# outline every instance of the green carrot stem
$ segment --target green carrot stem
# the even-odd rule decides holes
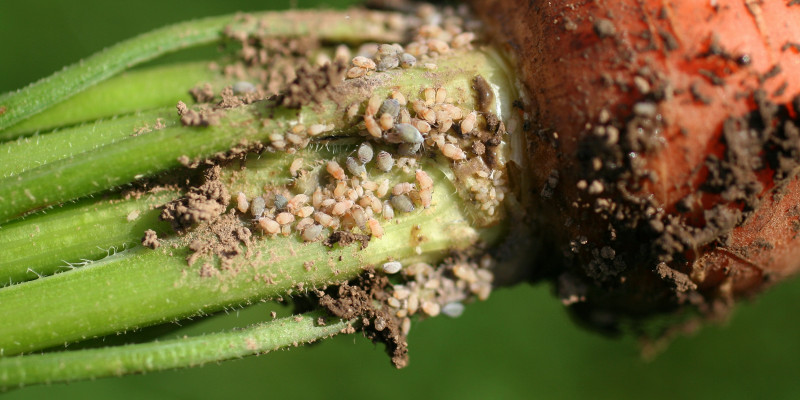
[[[244,329],[193,337],[106,348],[56,352],[37,355],[28,355],[20,357],[0,358],[0,390],[36,384],[62,382],[148,372],[184,367],[188,367],[264,353],[283,348],[311,342],[338,334],[347,327],[350,322],[334,319],[322,312],[317,311],[255,325]]]
[[[112,333],[209,313],[228,307],[266,298],[276,298],[291,293],[351,279],[368,266],[384,262],[390,258],[407,262],[436,262],[452,250],[471,248],[478,241],[494,243],[504,230],[502,226],[480,230],[471,226],[460,198],[451,196],[454,187],[442,172],[428,166],[429,173],[435,181],[433,207],[420,209],[383,223],[385,232],[381,239],[373,238],[365,249],[359,250],[358,245],[327,247],[318,242],[304,243],[297,236],[266,238],[257,234],[249,248],[249,256],[242,254],[235,259],[232,267],[212,276],[200,276],[200,265],[214,260],[202,259],[192,266],[187,266],[186,257],[189,253],[185,247],[172,248],[173,240],[166,240],[156,251],[140,247],[121,252],[79,269],[0,289],[0,314],[8,324],[0,324],[0,355],[7,356]],[[427,238],[416,246],[409,244],[412,231]],[[185,243],[194,239],[191,234],[181,240]]]
[[[353,134],[361,122],[359,118],[349,119],[343,109],[351,104],[363,104],[372,93],[386,95],[393,88],[398,88],[409,98],[417,98],[422,88],[433,86],[445,87],[455,98],[456,103],[469,108],[475,103],[469,89],[472,77],[480,73],[489,80],[495,75],[505,77],[503,67],[493,55],[476,51],[468,53],[439,58],[438,72],[432,73],[421,68],[408,70],[391,70],[363,80],[349,80],[339,86],[335,99],[303,107],[300,111],[269,105],[269,118],[261,121],[261,116],[267,103],[261,102],[229,110],[220,124],[203,128],[174,126],[133,137],[83,153],[80,156],[49,163],[10,178],[0,179],[0,224],[35,209],[62,202],[114,187],[180,165],[178,157],[205,158],[244,142],[268,142],[271,134],[281,135],[293,124],[332,124],[337,134]]]
[[[170,231],[169,224],[157,220],[161,210],[152,208],[163,204],[177,197],[178,191],[166,190],[161,192],[143,195],[140,199],[121,199],[114,195],[104,199],[90,199],[56,208],[7,225],[0,229],[0,246],[4,255],[0,260],[0,285],[13,284],[64,271],[93,262],[114,253],[139,244],[146,229],[152,229],[162,235]]]
[[[222,31],[230,26],[234,30],[257,33],[263,36],[300,36],[313,34],[322,39],[341,42],[372,40],[391,42],[400,40],[399,34],[390,29],[386,21],[394,14],[359,10],[343,11],[304,11],[253,13],[251,20],[232,15],[201,19],[168,26],[119,43],[19,90],[0,95],[0,131],[32,116],[126,69],[164,54],[190,47],[212,43],[220,39]]]
[[[55,128],[69,126],[84,122],[128,114],[158,108],[169,108],[172,112],[176,103],[181,100],[188,104],[193,103],[188,95],[188,90],[200,84],[208,82],[215,87],[233,83],[223,79],[219,73],[209,69],[207,61],[166,65],[126,72],[100,83],[9,128],[0,132],[0,140],[10,139],[20,135],[27,135],[37,132],[43,133]]]

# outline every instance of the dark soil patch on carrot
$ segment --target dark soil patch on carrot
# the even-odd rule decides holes
[[[373,271],[368,271],[355,280],[319,293],[319,305],[338,317],[349,320],[357,319],[361,321],[362,330],[367,337],[376,342],[383,342],[386,346],[386,350],[396,368],[402,368],[408,365],[408,345],[406,336],[402,332],[402,320],[396,317],[385,303],[391,296],[386,290],[391,286],[386,276],[378,275]]]

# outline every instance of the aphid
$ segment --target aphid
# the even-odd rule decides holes
[[[321,225],[313,224],[303,230],[302,235],[303,240],[310,242],[318,239],[322,231],[323,227]]]
[[[362,207],[358,206],[355,206],[350,209],[350,215],[353,219],[356,224],[362,231],[366,231],[367,227],[366,225],[367,219],[364,211]]]
[[[306,195],[302,193],[296,195],[289,201],[288,206],[291,209],[297,209],[301,206],[309,201],[309,197]]]
[[[378,115],[389,114],[391,117],[393,119],[397,117],[400,111],[400,103],[397,99],[391,98],[392,99],[387,99],[383,101],[380,107],[377,112]]]
[[[389,201],[385,201],[383,205],[383,206],[381,214],[385,219],[390,220],[394,218],[394,210]]]
[[[347,179],[344,170],[340,166],[335,160],[331,160],[326,164],[326,169],[331,176],[338,180],[342,180]]]
[[[261,230],[266,233],[272,235],[276,234],[280,232],[280,225],[275,221],[269,218],[259,218],[258,221],[258,225]]]
[[[445,143],[441,149],[444,156],[453,160],[462,160],[466,158],[466,153],[460,148],[450,143]]]
[[[411,117],[409,112],[407,109],[403,108],[400,112],[399,118],[399,122],[402,123],[411,123]]]
[[[351,53],[349,47],[346,45],[338,45],[335,50],[334,57],[336,60],[340,60],[344,62],[345,62],[351,58]]]
[[[394,90],[391,95],[391,99],[393,99],[397,101],[400,106],[404,106],[408,103],[407,102],[405,97],[401,92]]]
[[[474,129],[477,117],[477,113],[475,111],[471,111],[461,122],[460,127],[462,134],[468,134]]]
[[[453,121],[457,121],[462,119],[463,118],[463,114],[462,109],[458,107],[451,104],[442,104],[441,107],[443,110],[447,111],[450,117]]]
[[[421,190],[418,192],[419,200],[419,204],[424,208],[428,208],[431,206],[432,202],[432,190],[430,189],[424,189],[426,190]]]
[[[421,147],[421,143],[401,143],[398,147],[398,154],[404,156],[413,156],[418,152]]]
[[[310,218],[304,218],[298,222],[295,227],[297,231],[302,231],[308,227],[314,224],[314,220]]]
[[[290,143],[294,145],[298,145],[302,143],[303,142],[303,138],[298,135],[292,133],[288,133],[283,137]]]
[[[321,202],[320,208],[329,208],[336,204],[337,202],[337,200],[336,199],[328,198]]]
[[[238,95],[246,93],[253,93],[257,91],[256,87],[252,83],[245,81],[239,81],[234,84],[232,88],[234,94]]]
[[[354,118],[357,114],[359,105],[354,103],[347,107],[346,112],[347,117],[350,118]]]
[[[413,203],[409,197],[405,195],[400,195],[398,196],[393,196],[391,199],[391,206],[398,211],[406,213],[411,212],[415,210]]]
[[[435,103],[436,97],[436,92],[434,88],[428,87],[423,90],[423,94],[424,104],[429,107],[433,105]]]
[[[380,44],[378,47],[377,54],[382,57],[384,56],[397,54],[397,52],[396,48],[391,44]]]
[[[389,306],[393,308],[399,308],[402,306],[401,305],[400,301],[393,297],[391,297],[386,300],[386,301]],[[391,267],[389,268],[393,268],[395,267]],[[385,269],[384,272],[386,272]]]
[[[346,74],[347,78],[353,79],[362,77],[366,74],[367,70],[363,68],[359,67],[353,67],[348,70]]]
[[[279,210],[283,210],[287,207],[288,203],[288,199],[281,194],[276,194],[274,200],[273,204],[276,209]]]
[[[266,207],[266,204],[264,198],[260,196],[256,196],[252,201],[250,207],[250,211],[253,217],[256,218],[260,217],[263,213]]]
[[[313,124],[315,125],[311,125],[308,129],[307,132],[309,136],[314,136],[318,135],[327,130],[327,126],[322,124]]]
[[[447,91],[444,87],[439,87],[441,88],[436,89],[435,98],[435,102],[439,104],[441,104],[445,102],[446,101]]]
[[[401,324],[401,330],[403,334],[407,336],[410,331],[411,323],[411,319],[407,317],[402,319],[403,320]]]
[[[412,292],[409,296],[407,304],[407,308],[410,316],[414,314],[418,311],[419,307],[419,298],[417,294]]]
[[[390,274],[394,274],[400,272],[402,269],[402,264],[399,262],[395,261],[392,261],[385,263],[382,265],[382,269],[385,273]],[[398,304],[399,306],[399,301]]]
[[[365,115],[374,116],[379,110],[382,104],[381,97],[376,94],[371,97],[368,101],[365,111]]]
[[[353,202],[349,200],[343,200],[335,203],[331,211],[334,216],[342,216],[353,207]]]
[[[411,191],[415,189],[414,185],[410,183],[406,182],[402,182],[395,185],[392,189],[392,194],[396,196],[409,193]]]
[[[440,122],[439,123],[439,131],[444,132],[445,132],[449,131],[453,124],[453,120],[448,118]],[[437,114],[437,118],[438,120],[438,116]]]
[[[376,65],[374,61],[366,57],[362,56],[357,56],[352,59],[352,64],[356,67],[358,67],[366,69],[375,69]]]
[[[457,49],[460,48],[466,48],[470,46],[472,41],[475,39],[475,34],[472,32],[465,32],[455,36],[452,41],[451,44],[452,47]]]
[[[302,167],[303,162],[303,158],[297,158],[292,161],[289,170],[291,176],[297,176],[299,171]]]
[[[412,54],[407,53],[403,53],[400,57],[400,66],[405,69],[411,68],[416,64],[417,60]]]
[[[429,124],[425,121],[419,119],[415,119],[412,121],[412,125],[417,128],[419,132],[423,134],[428,133],[430,132],[431,128],[430,124]]]
[[[362,164],[366,164],[372,160],[374,152],[372,145],[367,142],[363,142],[359,147],[357,151],[357,156],[359,160]]]
[[[379,124],[381,129],[385,131],[390,129],[393,127],[394,123],[394,118],[388,113],[382,113],[379,119]]]
[[[341,180],[337,182],[333,192],[333,196],[336,198],[340,198],[345,196],[347,189],[347,184],[342,180]]]
[[[389,189],[389,181],[388,179],[384,179],[381,183],[376,192],[377,197],[383,197],[388,193]]]
[[[428,174],[423,170],[419,169],[415,171],[415,178],[420,189],[429,189],[433,187],[433,181]]]
[[[312,195],[312,204],[315,208],[319,208],[320,207],[323,200],[323,197],[322,192],[320,187],[317,187]]]
[[[418,144],[422,143],[424,139],[418,129],[410,124],[399,123],[394,125],[394,129],[387,135],[386,140],[391,143],[403,143]]]
[[[441,311],[441,307],[438,303],[430,301],[426,301],[422,303],[421,308],[424,313],[430,315],[428,316],[434,317],[438,315]]]
[[[366,171],[365,166],[361,164],[353,157],[347,157],[346,164],[347,168],[351,175],[356,176],[366,176]]]
[[[314,207],[310,206],[304,206],[297,212],[297,216],[301,218],[305,218],[311,216],[314,211]]]
[[[290,222],[294,222],[295,218],[291,213],[287,212],[282,212],[276,216],[275,220],[278,224],[282,225],[286,225],[292,223]]]
[[[444,54],[450,51],[450,46],[444,41],[436,39],[432,39],[428,41],[428,45],[429,49],[436,52],[440,54]]]
[[[379,138],[382,136],[382,131],[380,127],[372,115],[365,115],[364,120],[365,126],[368,132],[372,137]]]
[[[333,217],[325,213],[321,212],[315,212],[314,215],[314,220],[321,225],[326,227],[330,227],[333,221]]]
[[[246,195],[242,192],[238,192],[237,197],[237,208],[241,213],[245,213],[248,211],[249,207],[249,203],[246,197]]]
[[[436,113],[434,110],[425,108],[427,109],[422,109],[417,115],[421,117],[430,124],[434,124],[436,121]]]
[[[386,71],[395,68],[399,66],[400,61],[397,56],[390,55],[388,56],[382,57],[377,66],[376,69],[380,72]]]
[[[370,194],[371,195],[366,196],[365,198],[370,200],[370,204],[369,206],[373,213],[377,214],[381,213],[382,209],[382,204],[380,200],[380,199],[375,196]]]
[[[297,124],[291,127],[291,133],[295,134],[299,134],[303,133],[306,129],[304,125],[302,124]]]
[[[395,162],[391,154],[385,151],[379,151],[376,160],[376,165],[378,169],[385,172],[389,172],[393,167]],[[380,194],[379,197],[383,197]]]

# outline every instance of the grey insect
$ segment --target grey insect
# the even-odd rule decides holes
[[[399,123],[394,125],[393,129],[385,135],[385,139],[391,143],[398,143],[419,144],[423,142],[424,138],[417,128],[410,124]]]

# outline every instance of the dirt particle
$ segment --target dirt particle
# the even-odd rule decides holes
[[[230,196],[225,185],[219,179],[222,169],[218,166],[214,166],[205,173],[205,181],[201,186],[191,188],[187,195],[166,204],[160,216],[161,220],[168,221],[172,223],[174,229],[179,232],[183,232],[193,225],[203,221],[211,221],[224,212],[230,200]]]
[[[349,320],[354,320],[358,319],[364,322],[362,328],[364,335],[376,342],[383,342],[393,364],[398,368],[402,368],[408,365],[408,343],[402,328],[403,320],[389,311],[387,307],[376,307],[376,303],[381,304],[392,298],[386,290],[390,285],[387,278],[369,271],[351,283],[346,283],[335,288],[319,293],[319,304],[337,317]]]
[[[145,231],[145,234],[141,241],[142,245],[151,249],[157,249],[160,245],[156,232],[153,230],[149,229]]]
[[[127,215],[126,220],[129,222],[131,222],[137,219],[140,215],[140,211],[138,210],[133,210]]]
[[[370,236],[344,231],[333,231],[330,236],[323,241],[323,244],[328,247],[333,247],[334,243],[344,247],[354,243],[359,243],[362,250],[368,246],[370,240]]]
[[[284,106],[290,108],[299,108],[304,105],[314,102],[320,102],[329,98],[335,91],[337,86],[344,81],[345,75],[347,69],[344,63],[337,61],[336,62],[328,63],[318,67],[312,67],[302,66],[296,71],[297,78],[289,84],[279,102]]]
[[[613,22],[607,19],[600,18],[595,20],[593,26],[595,32],[601,39],[609,37],[613,37],[616,33],[616,28]]]
[[[669,267],[664,263],[659,263],[657,267],[656,271],[660,278],[672,282],[675,286],[675,290],[679,292],[684,292],[697,289],[697,285],[692,281],[690,277],[686,274]]]

